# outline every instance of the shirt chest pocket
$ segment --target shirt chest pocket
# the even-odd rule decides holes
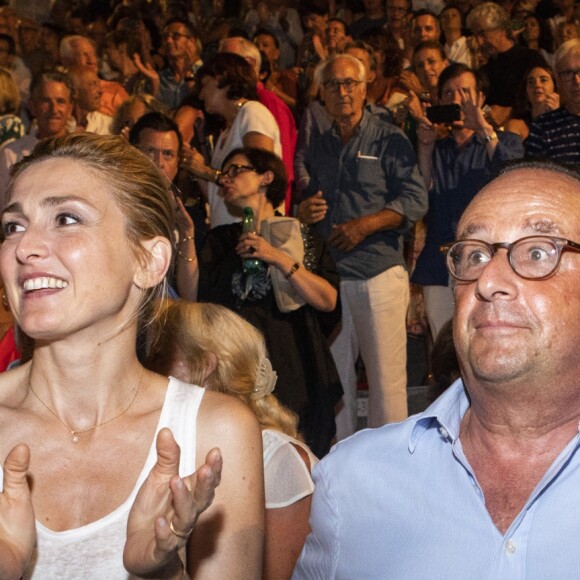
[[[357,157],[357,161],[355,175],[356,182],[362,185],[375,187],[383,181],[381,168],[379,160],[377,157]]]

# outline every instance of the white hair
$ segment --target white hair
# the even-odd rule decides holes
[[[352,55],[340,53],[341,54],[336,54],[329,57],[318,66],[315,70],[315,80],[321,87],[327,79],[328,72],[333,63],[338,60],[345,60],[353,64],[358,72],[358,80],[366,83],[366,71],[362,62]]]
[[[60,60],[63,66],[70,67],[74,65],[76,61],[76,51],[75,46],[79,41],[84,40],[92,44],[92,41],[87,37],[80,35],[70,35],[64,37],[61,41],[59,49]]]
[[[558,71],[559,65],[562,61],[570,55],[580,53],[580,39],[572,39],[563,43],[558,49],[554,55],[554,61],[556,70]]]
[[[242,37],[228,37],[230,38],[225,38],[220,41],[219,52],[232,52],[241,56],[247,60],[251,58],[254,62],[254,68],[258,76],[260,72],[262,59],[259,50],[255,44],[247,39]],[[222,48],[228,41],[235,41],[239,47],[239,51],[225,50]]]

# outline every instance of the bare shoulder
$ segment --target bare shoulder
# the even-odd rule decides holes
[[[217,392],[207,391],[204,395],[199,411],[197,427],[197,436],[198,456],[203,457],[208,450],[218,446],[227,455],[227,450],[238,451],[240,447],[254,447],[261,444],[261,431],[255,416],[248,407],[234,397]]]

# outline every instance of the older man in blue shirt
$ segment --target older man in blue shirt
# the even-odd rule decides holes
[[[319,72],[323,99],[334,122],[332,127],[313,142],[306,156],[306,166],[311,178],[305,194],[312,196],[303,203],[302,212],[308,222],[317,224],[318,231],[328,241],[341,277],[342,327],[331,348],[343,384],[345,408],[337,416],[337,437],[341,439],[353,433],[356,426],[356,385],[355,364],[360,352],[365,364],[369,388],[369,424],[375,427],[407,417],[406,336],[405,318],[409,299],[408,279],[403,252],[403,236],[415,222],[425,214],[427,207],[427,193],[417,166],[416,157],[408,140],[400,130],[364,109],[366,92],[365,71],[361,62],[349,55],[341,54],[328,59]]]
[[[580,578],[580,551],[575,548],[580,531],[580,453],[580,388],[580,283],[580,172],[548,161],[519,161],[487,186],[472,201],[458,224],[456,240],[448,249],[448,267],[455,280],[454,340],[463,377],[426,410],[402,423],[360,433],[341,443],[313,470],[316,485],[311,514],[311,532],[294,574],[294,580],[344,578],[525,580]]]

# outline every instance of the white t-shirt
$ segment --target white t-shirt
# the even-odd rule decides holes
[[[270,429],[263,429],[262,433],[264,464],[264,469],[266,508],[270,509],[286,507],[313,493],[314,485],[310,472],[318,462],[317,458],[305,444],[284,433]],[[310,471],[294,446],[300,446],[308,455],[310,462]]]
[[[181,448],[180,476],[188,475],[196,470],[196,420],[204,389],[170,378],[168,388],[156,432],[143,468],[130,495],[117,509],[100,519],[85,526],[60,532],[52,531],[36,521],[37,543],[31,559],[24,575],[25,579],[47,580],[51,579],[100,580],[127,580],[134,577],[127,572],[123,566],[123,553],[126,537],[128,515],[138,490],[156,462],[156,448],[155,444],[157,432],[164,427],[169,427]],[[3,482],[2,469],[0,471],[0,486]],[[67,473],[63,471],[63,477],[68,477]]]
[[[222,132],[215,146],[211,162],[211,166],[216,169],[221,168],[223,161],[232,150],[244,146],[243,137],[248,133],[253,132],[262,134],[272,139],[274,143],[274,152],[280,157],[282,153],[279,127],[274,117],[266,107],[257,101],[247,101],[238,112],[230,129]],[[241,221],[241,209],[236,213],[236,208],[228,208],[219,192],[220,188],[217,184],[209,182],[207,190],[210,213],[210,228],[235,222]]]

